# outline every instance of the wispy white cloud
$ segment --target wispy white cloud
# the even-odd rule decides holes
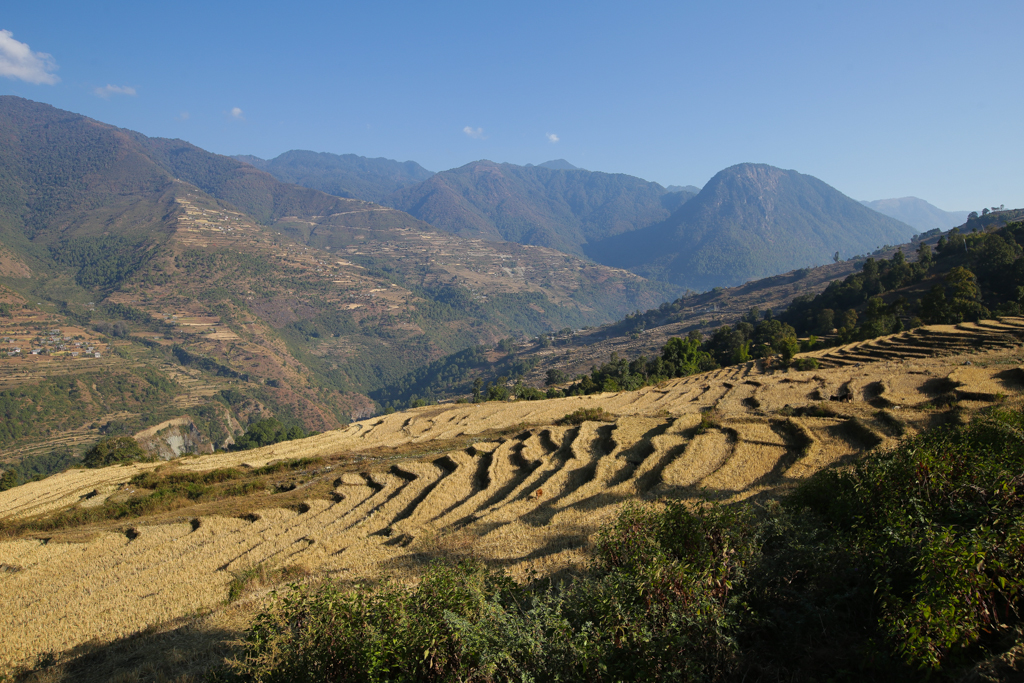
[[[558,135],[553,133],[550,133],[546,134],[547,139],[552,143],[557,143],[560,139]]]
[[[50,54],[32,51],[29,46],[14,39],[11,30],[0,30],[0,75],[13,79],[17,79],[31,83],[53,85],[61,81],[53,72],[58,69],[56,62]]]
[[[184,121],[188,120],[190,117],[190,115],[188,111],[182,111],[177,118],[177,120]]]
[[[240,120],[244,120],[244,117],[242,109],[238,107],[235,107],[230,110],[230,116],[236,119]]]
[[[481,127],[475,128],[469,126],[463,127],[463,132],[469,137],[475,139],[485,139],[484,131]]]
[[[93,91],[95,95],[104,99],[109,99],[110,96],[116,94],[134,96],[137,94],[135,89],[129,86],[117,86],[109,84],[103,87],[96,87]]]

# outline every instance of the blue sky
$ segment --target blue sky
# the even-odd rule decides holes
[[[80,2],[8,3],[0,20],[0,92],[37,100],[152,136],[179,137],[214,152],[272,157],[291,148],[415,160],[434,172],[483,158],[525,164],[561,157],[590,170],[627,173],[665,184],[703,184],[719,170],[739,162],[762,162],[814,175],[858,200],[917,195],[946,210],[976,210],[997,204],[1024,208],[1024,54],[1014,36],[1024,21],[1023,2],[894,2],[567,2],[199,3]]]

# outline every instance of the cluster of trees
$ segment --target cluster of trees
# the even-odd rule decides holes
[[[25,456],[16,464],[4,464],[4,470],[0,477],[0,491],[9,489],[27,482],[38,480],[81,464],[81,461],[70,447],[60,446],[46,454]]]
[[[116,436],[102,439],[85,453],[81,463],[90,468],[98,468],[138,461],[152,459],[131,436]]]
[[[138,368],[131,370],[48,378],[34,385],[25,385],[0,391],[0,447],[8,446],[22,439],[44,437],[106,414],[117,412],[143,413],[147,418],[155,419],[164,412],[179,389],[155,368]]]
[[[722,326],[707,340],[702,341],[700,334],[694,331],[684,338],[671,338],[664,347],[661,355],[652,359],[642,355],[630,361],[613,353],[609,363],[593,367],[590,374],[580,377],[563,392],[569,395],[581,395],[609,391],[633,390],[671,378],[687,376],[733,364],[742,363],[779,354],[786,363],[801,349],[793,327],[773,317],[770,310],[761,313],[753,307],[736,326]],[[550,386],[564,383],[570,380],[563,371],[555,369],[548,372],[546,383]]]
[[[101,334],[111,337],[123,339],[128,337],[131,331],[129,325],[124,321],[121,320],[113,322],[107,321],[102,321],[94,325],[93,329]]]
[[[313,339],[318,339],[360,333],[360,327],[356,323],[351,314],[343,310],[335,310],[324,312],[310,319],[297,321],[288,326],[309,341]]]
[[[956,228],[938,239],[935,254],[926,243],[919,244],[917,262],[909,263],[901,251],[888,260],[867,259],[859,272],[832,283],[821,294],[798,297],[781,317],[801,334],[837,335],[837,341],[842,343],[894,333],[921,324],[951,324],[988,317],[995,310],[997,314],[1019,314],[1024,311],[1024,249],[1024,223],[1012,223],[995,231],[963,234]],[[940,274],[941,280],[923,293],[913,285]],[[890,295],[900,290],[907,293],[896,296]]]
[[[899,331],[902,327],[900,321],[908,308],[905,298],[887,307],[879,296],[924,279],[933,263],[933,256],[930,246],[922,243],[918,250],[918,260],[911,264],[900,250],[890,260],[869,258],[865,260],[860,270],[841,281],[834,281],[820,294],[797,297],[780,317],[801,334],[829,335],[838,332],[843,340],[872,337]],[[859,320],[858,308],[867,305],[866,320]]]
[[[131,240],[121,236],[110,235],[96,238],[79,238],[63,241],[50,248],[50,254],[53,260],[60,265],[76,270],[76,280],[82,287],[108,289],[120,285],[143,267],[152,256],[152,250],[147,250],[144,242]]]
[[[195,249],[185,251],[175,255],[175,267],[192,276],[221,276],[232,273],[241,273],[247,278],[265,278],[275,272],[275,267],[263,257],[257,254],[227,249],[220,249],[211,251]]]
[[[288,426],[275,418],[267,418],[250,424],[245,433],[236,440],[232,450],[246,450],[288,441],[305,438],[314,434],[305,432],[301,426],[297,425]]]
[[[509,378],[502,374],[492,383],[485,383],[483,379],[478,377],[474,382],[472,402],[505,401],[514,398],[524,400],[538,400],[563,395],[556,390],[549,390],[545,392],[525,384],[520,379],[516,381],[513,387],[508,388]]]

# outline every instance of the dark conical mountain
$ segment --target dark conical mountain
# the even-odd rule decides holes
[[[413,161],[400,162],[383,158],[369,158],[351,154],[341,155],[300,150],[291,150],[267,161],[247,154],[233,157],[267,172],[283,182],[296,184],[340,197],[353,198],[379,203],[389,195],[405,187],[419,183],[430,177],[432,173]]]
[[[915,197],[904,197],[900,198],[869,201],[861,201],[864,205],[878,212],[903,222],[922,232],[935,229],[946,230],[962,225],[968,220],[969,211],[957,211],[951,212],[942,210],[926,201]]]
[[[726,168],[709,181],[700,193],[663,222],[631,233],[612,237],[586,247],[587,255],[599,262],[629,269],[639,274],[700,290],[732,285],[802,267],[827,263],[838,250],[841,258],[869,252],[881,246],[906,242],[915,232],[910,226],[871,210],[814,177],[761,164],[748,163]]]
[[[549,247],[580,255],[583,244],[662,221],[693,195],[684,192],[670,193],[658,184],[623,174],[611,174],[581,170],[555,170],[538,166],[526,167],[483,160],[436,174],[421,184],[398,191],[385,202],[439,228],[460,235]]]

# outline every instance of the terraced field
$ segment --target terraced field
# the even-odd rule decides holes
[[[185,615],[223,609],[233,578],[250,568],[300,568],[317,576],[356,578],[387,574],[412,577],[434,556],[471,554],[517,575],[533,571],[551,573],[583,560],[592,535],[627,500],[664,498],[733,500],[775,496],[820,469],[849,462],[871,449],[969,411],[1013,399],[1024,387],[1020,342],[1024,321],[1007,320],[970,326],[924,328],[886,339],[816,354],[827,368],[810,371],[771,371],[751,363],[628,392],[531,402],[433,406],[354,423],[345,429],[253,451],[183,458],[166,464],[140,464],[96,470],[76,470],[0,493],[0,519],[8,525],[7,537],[0,541],[0,585],[6,609],[0,612],[0,666],[10,666],[50,652],[62,652],[93,639],[112,640]],[[18,524],[137,495],[136,474],[163,476],[228,468],[255,477],[266,465],[300,459],[299,466],[262,476],[259,489],[244,497],[192,504],[148,516],[42,533],[18,530]],[[605,413],[574,426],[560,419],[581,408],[599,409]],[[958,355],[925,358],[923,350]]]
[[[968,353],[979,349],[1012,348],[1024,342],[1024,318],[1006,317],[999,320],[990,320],[954,325],[934,325],[918,328],[891,336],[860,342],[805,355],[817,358],[823,367],[836,367],[888,360],[923,358],[953,354]]]

